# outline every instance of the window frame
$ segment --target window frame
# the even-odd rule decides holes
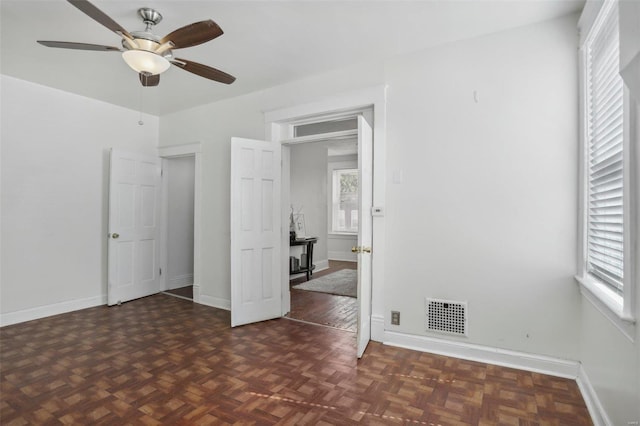
[[[579,140],[580,152],[579,206],[580,210],[579,253],[578,273],[575,278],[579,282],[581,293],[601,312],[632,342],[635,336],[636,310],[635,304],[637,285],[635,268],[638,224],[637,214],[638,210],[637,175],[637,158],[633,141],[637,141],[637,134],[638,109],[624,85],[623,108],[623,201],[623,259],[624,265],[622,294],[618,293],[589,272],[587,259],[588,242],[587,238],[589,210],[589,171],[588,167],[590,138],[589,127],[589,95],[587,75],[588,71],[588,46],[593,40],[594,34],[612,12],[618,0],[608,0],[597,4],[598,10],[588,10],[586,6],[580,21],[579,77],[580,89],[580,136]]]
[[[328,184],[327,188],[328,210],[328,235],[339,235],[352,237],[357,236],[359,231],[354,232],[336,231],[333,228],[333,175],[335,171],[344,170],[358,170],[357,160],[350,160],[346,161],[328,161],[327,174]]]

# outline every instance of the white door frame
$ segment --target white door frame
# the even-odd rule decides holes
[[[163,160],[163,167],[166,159],[190,156],[194,156],[194,243],[193,288],[193,301],[199,304],[200,300],[201,266],[201,213],[202,191],[202,156],[201,152],[202,148],[200,142],[187,144],[158,147],[158,154]],[[166,290],[167,242],[167,238],[168,220],[165,200],[163,202],[163,208],[161,222],[161,235],[160,256],[163,273],[161,277],[160,287],[161,291]],[[166,179],[162,179],[162,186],[163,200],[167,199],[166,195],[168,190]]]
[[[329,119],[373,107],[373,206],[384,208],[385,203],[386,121],[386,86],[378,86],[358,91],[337,95],[322,101],[265,112],[265,133],[268,140],[281,142],[291,138],[293,125],[311,117],[316,121],[320,118]],[[384,312],[384,259],[385,237],[385,216],[373,216],[372,265],[371,340],[382,342],[384,338],[385,319]],[[288,255],[286,250],[282,250],[282,307],[284,316],[290,309],[290,300],[288,268]],[[287,247],[289,239],[288,215],[290,202],[288,191],[282,190],[282,247]],[[283,168],[282,179],[283,188],[289,184],[289,150],[283,146],[282,157]]]

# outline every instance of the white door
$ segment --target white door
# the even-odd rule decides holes
[[[160,204],[161,164],[159,158],[116,150],[112,150],[110,163],[108,269],[108,305],[117,304],[159,292],[159,268]]]
[[[281,316],[281,293],[280,270],[281,242],[281,203],[280,199],[281,183],[281,147],[279,143],[236,138],[232,138],[231,146],[231,327],[274,318]]]
[[[358,289],[357,293],[359,309],[358,314],[357,357],[361,358],[371,337],[371,282],[372,278],[371,269],[372,221],[371,213],[373,198],[372,166],[373,162],[373,133],[371,127],[362,116],[358,116],[358,158],[359,180],[359,205],[358,218],[359,222],[358,245],[358,265],[357,269],[358,283]]]

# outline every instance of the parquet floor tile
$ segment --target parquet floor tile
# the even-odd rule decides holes
[[[575,381],[387,346],[372,342],[361,360],[355,359],[355,337],[353,333],[281,319],[231,329],[229,313],[165,295],[157,295],[113,307],[99,307],[0,328],[0,424],[5,425],[212,425],[235,424],[260,425],[375,425],[404,424],[433,426],[474,425],[591,425],[588,413]]]

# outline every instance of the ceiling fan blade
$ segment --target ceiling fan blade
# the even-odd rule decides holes
[[[222,30],[213,20],[206,20],[182,27],[170,33],[161,39],[161,44],[171,41],[175,49],[190,47],[198,45],[211,40],[223,34]]]
[[[128,37],[128,38],[132,38],[130,34],[123,28],[111,18],[87,0],[66,0],[88,16],[112,31],[118,33],[122,34]]]
[[[230,84],[234,82],[236,78],[224,72],[208,66],[178,58],[175,58],[171,63],[187,71],[205,78],[226,84]]]
[[[142,85],[142,86],[149,87],[158,86],[160,79],[160,74],[150,75],[139,73],[139,78]]]
[[[38,43],[47,47],[57,48],[74,49],[80,50],[101,51],[121,51],[121,49],[116,47],[83,43],[70,42],[54,41],[45,41],[37,40]]]

